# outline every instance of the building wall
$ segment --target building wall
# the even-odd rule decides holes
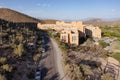
[[[38,23],[37,26],[39,29],[53,29],[57,26],[54,24],[44,24]]]
[[[79,44],[79,37],[78,33],[73,33],[75,34],[70,34],[70,44],[80,45]]]
[[[68,33],[62,31],[60,34],[60,40],[63,42],[68,43]]]
[[[89,36],[97,38],[101,38],[101,29],[98,27],[90,26],[92,25],[87,26],[82,24],[82,22],[78,21],[79,22],[72,21],[74,22],[67,22],[67,23],[63,21],[56,21],[56,24],[44,24],[38,23],[37,27],[40,29],[53,29],[57,31],[61,31],[60,36],[60,40],[65,41],[67,43],[79,45],[79,37],[85,37],[85,35],[89,35]],[[77,40],[72,40],[75,38]],[[73,33],[70,32],[73,31]]]
[[[79,45],[79,37],[78,30],[62,30],[60,34],[60,40],[67,43],[72,44]]]
[[[66,28],[73,28],[73,27],[80,30],[82,33],[83,31],[83,27],[82,22],[74,22],[66,23],[63,21],[56,21],[56,24],[44,24],[38,23],[37,27],[40,29],[49,29],[62,30]]]
[[[84,30],[86,31],[84,31],[86,35],[89,35],[90,37],[101,38],[101,29],[99,27],[95,27],[90,25],[91,26],[87,26],[83,27],[86,28]]]

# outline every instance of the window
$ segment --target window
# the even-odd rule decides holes
[[[64,35],[63,34],[62,39],[65,39],[67,37]]]
[[[62,41],[65,42],[66,42],[66,36],[64,34],[62,37]]]
[[[72,42],[76,41],[76,36],[72,36]]]

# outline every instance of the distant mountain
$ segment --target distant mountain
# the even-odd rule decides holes
[[[82,22],[85,24],[91,24],[95,26],[116,26],[120,25],[120,20],[116,20],[108,21],[107,19],[107,21],[97,18],[93,19],[92,19]]]
[[[22,13],[18,12],[17,11],[6,8],[0,8],[0,19],[2,19],[13,22],[33,22],[37,23],[38,22],[42,22],[38,19],[34,18]]]

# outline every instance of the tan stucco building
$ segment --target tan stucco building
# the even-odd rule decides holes
[[[60,33],[60,40],[63,42],[71,44],[79,45],[79,34],[77,29],[70,29],[68,30],[62,30]]]
[[[66,43],[72,44],[79,45],[79,38],[82,37],[91,36],[89,37],[101,38],[101,29],[99,27],[95,27],[90,25],[86,26],[88,25],[83,25],[81,21],[77,21],[76,23],[76,21],[72,22],[56,21],[56,24],[44,24],[38,23],[38,26],[36,26],[40,29],[53,29],[60,32],[60,40],[65,42]]]
[[[97,38],[101,38],[101,29],[99,27],[95,27],[91,25],[87,26],[84,26],[84,31],[86,36]]]
[[[56,21],[56,24],[44,24],[38,23],[38,28],[41,29],[49,29],[62,30],[66,28],[68,29],[71,28],[75,28],[81,31],[82,33],[83,31],[83,27],[82,22],[68,22],[60,21]]]

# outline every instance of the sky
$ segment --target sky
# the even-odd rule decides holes
[[[52,19],[69,20],[77,20],[91,18],[120,18],[120,0],[0,0],[0,7],[2,8],[6,7],[4,8],[9,8],[23,13],[37,18],[46,19]]]

